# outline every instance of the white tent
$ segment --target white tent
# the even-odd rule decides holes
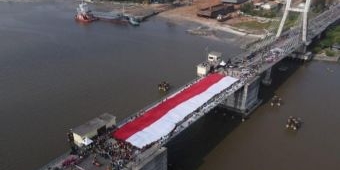
[[[226,66],[226,62],[222,60],[219,65],[224,66]]]
[[[85,138],[82,142],[85,146],[87,146],[91,144],[92,142],[93,144],[93,140],[89,139],[91,138],[86,137]]]

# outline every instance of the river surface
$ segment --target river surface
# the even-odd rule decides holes
[[[155,17],[137,27],[100,22],[87,25],[77,24],[73,19],[76,3],[68,1],[50,1],[34,3],[0,3],[0,170],[35,170],[68,149],[66,133],[69,129],[79,125],[105,112],[109,112],[122,119],[161,97],[157,90],[157,83],[167,80],[176,88],[195,78],[195,65],[205,59],[206,48],[224,53],[226,57],[235,55],[240,51],[239,44],[233,42],[236,37],[229,35],[223,35],[230,38],[230,42],[220,42],[212,39],[192,36],[185,33],[186,27],[169,23],[166,19]],[[339,65],[319,62],[291,68],[295,71],[272,90],[263,88],[264,99],[275,91],[286,101],[280,109],[272,108],[265,104],[255,111],[249,120],[241,124],[238,118],[232,119],[228,112],[220,110],[204,118],[170,144],[169,161],[173,169],[287,169],[293,167],[297,169],[339,169],[340,153],[338,132],[340,128],[339,102],[340,72]],[[285,131],[284,126],[286,119],[289,115],[301,116],[305,122],[302,129],[296,133]],[[330,67],[334,72],[327,71]]]

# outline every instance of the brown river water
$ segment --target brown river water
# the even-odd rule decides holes
[[[111,112],[120,120],[163,96],[157,92],[157,84],[164,80],[169,81],[176,88],[195,78],[195,65],[205,59],[205,49],[220,51],[227,57],[235,55],[240,51],[239,44],[233,42],[237,37],[226,34],[222,35],[229,38],[230,42],[221,42],[207,38],[192,36],[185,33],[186,27],[174,24],[169,24],[167,20],[155,16],[137,27],[100,22],[87,25],[77,24],[73,19],[76,2],[64,1],[50,1],[33,3],[0,2],[0,170],[34,170],[68,150],[66,135],[67,130],[83,123],[105,112]],[[240,123],[239,117],[232,118],[233,113],[218,108],[196,123],[181,135],[169,143],[169,169],[185,170],[236,169],[244,170],[259,169],[320,169],[335,170],[340,169],[340,110],[340,78],[339,64],[319,62],[303,64],[296,61],[285,61],[281,63],[289,68],[286,72],[273,73],[274,81],[271,87],[261,87],[261,97],[266,101],[276,92],[284,99],[284,105],[279,108],[270,107],[266,102],[254,112],[246,122]],[[297,133],[286,131],[284,127],[288,115],[300,116],[304,122],[303,126]]]

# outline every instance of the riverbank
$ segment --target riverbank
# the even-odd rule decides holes
[[[319,54],[316,54],[313,58],[314,60],[325,61],[334,62],[338,62],[340,57],[340,56],[334,56],[330,57],[323,53]]]
[[[204,18],[196,16],[196,11],[198,6],[204,5],[205,1],[200,2],[196,2],[192,5],[182,6],[175,6],[171,3],[157,4],[148,4],[112,2],[108,1],[95,1],[91,4],[98,6],[102,9],[120,11],[124,11],[126,14],[135,16],[139,18],[147,18],[156,14],[172,23],[183,25],[188,25],[188,23],[194,23],[199,26],[209,27],[212,30],[220,31],[233,34],[238,36],[242,36],[253,39],[257,38],[261,38],[264,36],[263,32],[245,29],[235,27],[230,23],[235,23],[252,21],[255,19],[251,17],[244,17],[240,16],[233,19],[227,22],[219,22],[215,19]]]
[[[249,33],[245,30],[240,29],[235,27],[233,27],[227,24],[218,22],[214,19],[213,19],[198,17],[192,14],[195,12],[182,12],[184,11],[188,11],[187,7],[181,7],[177,8],[165,11],[158,15],[162,17],[170,20],[177,23],[192,22],[220,31],[221,31],[234,34],[240,36],[246,36],[250,38],[260,38],[264,36],[265,35],[259,34],[253,34]]]
[[[245,30],[241,30],[230,26],[224,23],[220,23],[215,20],[211,19],[203,18],[191,15],[194,13],[189,12],[182,16],[183,12],[177,12],[180,11],[185,11],[188,6],[175,7],[171,4],[149,4],[127,3],[111,2],[103,1],[93,3],[96,9],[103,10],[111,10],[123,12],[129,15],[134,16],[143,20],[152,16],[156,15],[166,21],[170,27],[177,25],[179,25],[187,28],[187,33],[198,36],[203,36],[206,38],[217,41],[229,43],[230,42],[234,42],[241,45],[249,43],[258,39],[262,37],[262,35],[250,34],[245,32]],[[200,29],[204,27],[208,29]]]

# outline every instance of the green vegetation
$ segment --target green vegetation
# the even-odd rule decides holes
[[[315,0],[314,3],[314,5],[312,7],[312,11],[315,13],[320,13],[325,10],[326,6],[325,1],[323,0]]]
[[[256,21],[249,21],[247,22],[243,22],[235,24],[235,26],[240,28],[247,29],[251,29],[260,30],[265,29],[269,27],[271,23],[270,22],[264,23],[260,23]]]
[[[251,3],[245,3],[245,4],[241,6],[240,10],[244,13],[249,15],[262,17],[269,18],[273,18],[275,17],[277,13],[277,9],[267,10],[259,9],[255,9],[254,5]]]
[[[338,0],[314,0],[314,2],[312,4],[311,8],[312,12],[316,13],[320,13],[326,10],[328,7],[330,5],[337,1]]]
[[[297,21],[299,17],[299,14],[297,13],[289,13],[284,26],[284,29],[287,29],[292,27],[295,26]]]
[[[313,49],[312,51],[314,52],[312,53],[319,54],[322,52],[322,48],[318,46],[314,48]]]
[[[331,57],[335,56],[336,53],[333,51],[329,49],[326,49],[325,52],[326,55]]]
[[[329,29],[327,31],[324,38],[313,48],[313,52],[317,53],[326,52],[324,53],[328,56],[335,56],[336,53],[335,52],[331,50],[332,45],[336,44],[340,44],[340,26],[334,26],[336,27],[332,27]]]

